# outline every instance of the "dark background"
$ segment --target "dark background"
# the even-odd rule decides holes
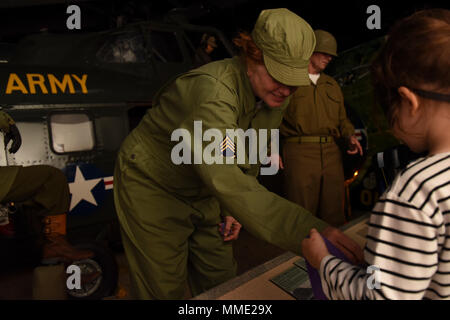
[[[348,0],[344,1],[298,0],[261,0],[257,1],[245,0],[160,0],[156,1],[146,0],[99,0],[95,1],[85,0],[70,1],[66,0],[2,0],[0,4],[0,42],[14,43],[24,35],[44,31],[59,33],[70,33],[96,31],[109,29],[116,26],[117,16],[124,16],[129,23],[142,20],[164,19],[169,13],[191,23],[216,27],[222,30],[229,37],[234,36],[238,30],[251,30],[260,11],[267,8],[285,7],[296,13],[309,22],[314,29],[320,28],[330,31],[337,37],[340,51],[385,34],[396,20],[412,13],[417,10],[436,7],[449,8],[449,2],[441,0],[426,1],[388,1]],[[70,4],[80,5],[82,26],[81,31],[66,29],[66,21],[69,16],[65,11]],[[369,30],[366,26],[366,20],[370,15],[366,13],[367,7],[373,4],[379,5],[381,12],[381,30]]]

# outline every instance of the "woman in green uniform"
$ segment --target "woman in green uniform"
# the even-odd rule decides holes
[[[251,35],[243,35],[235,42],[242,48],[243,56],[210,63],[180,76],[161,89],[154,99],[154,103],[137,128],[127,137],[120,150],[115,171],[115,203],[121,227],[123,242],[130,269],[132,296],[143,299],[180,299],[184,297],[187,280],[190,284],[192,295],[196,295],[233,277],[236,269],[231,244],[223,241],[236,238],[240,222],[252,234],[287,250],[300,253],[300,243],[312,227],[326,234],[329,239],[350,249],[356,260],[362,257],[360,249],[340,232],[315,217],[301,207],[270,192],[257,182],[258,164],[222,164],[199,160],[195,152],[198,147],[202,150],[208,142],[198,142],[194,121],[201,121],[203,132],[210,129],[219,130],[224,138],[227,129],[274,129],[279,127],[289,97],[298,86],[309,83],[307,68],[315,43],[314,31],[303,19],[286,9],[262,10]],[[172,160],[174,145],[172,133],[177,129],[189,133],[193,164],[175,164]],[[225,216],[230,216],[225,231],[233,230],[232,224],[238,226],[229,238],[222,238],[217,226]]]

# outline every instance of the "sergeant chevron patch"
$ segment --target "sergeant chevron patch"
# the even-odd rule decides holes
[[[221,141],[220,149],[223,155],[222,156],[235,158],[236,157],[235,152],[235,145],[228,135],[226,135],[226,136],[222,142]]]

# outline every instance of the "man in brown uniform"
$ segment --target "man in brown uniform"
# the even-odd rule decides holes
[[[216,38],[212,35],[206,33],[202,35],[202,37],[201,42],[199,47],[197,48],[194,59],[195,68],[197,68],[205,64],[212,62],[212,59],[210,55],[211,55],[215,48],[217,48]]]
[[[61,261],[68,262],[90,258],[94,256],[94,253],[88,250],[82,250],[72,247],[65,238],[66,230],[66,213],[69,209],[70,199],[70,195],[67,181],[61,170],[47,165],[35,165],[26,167],[18,166],[0,166],[0,203],[5,204],[11,202],[22,203],[25,207],[29,207],[42,219],[43,225],[43,232],[45,236],[45,242],[42,249],[42,263],[47,264],[55,263]],[[5,149],[11,140],[12,142],[11,147],[7,150],[11,153],[16,153],[20,148],[22,141],[19,131],[13,119],[6,113],[0,110],[0,133],[3,133]]]
[[[362,148],[354,134],[354,127],[347,118],[341,89],[335,80],[322,72],[336,54],[337,46],[335,38],[328,32],[321,30],[315,30],[316,46],[308,67],[310,85],[299,87],[293,96],[285,114],[280,130],[281,134],[284,138],[283,158],[284,162],[284,183],[286,195],[288,199],[302,206],[323,220],[334,226],[341,226],[345,221],[343,209],[344,201],[344,177],[342,161],[340,150],[335,140],[339,138],[346,138],[349,154],[362,153]]]

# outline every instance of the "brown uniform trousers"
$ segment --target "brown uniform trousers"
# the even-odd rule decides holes
[[[4,202],[26,202],[27,205],[36,206],[37,214],[43,216],[57,215],[68,212],[70,201],[70,194],[66,178],[62,171],[53,167],[45,165],[20,167],[13,183],[9,191],[1,201]],[[10,167],[2,167],[0,171],[1,176],[2,170],[6,170]]]
[[[340,226],[345,223],[344,208],[344,175],[341,154],[340,150],[334,142],[328,143],[305,143],[285,142],[283,147],[284,177],[284,190],[288,199],[302,206],[314,214],[319,218],[334,226]]]
[[[27,232],[33,235],[41,235],[44,227],[42,219],[47,216],[55,216],[67,213],[69,209],[70,199],[70,194],[66,178],[63,172],[56,168],[45,165],[38,165],[34,166],[20,167],[14,166],[0,167],[0,176],[8,170],[18,170],[15,178],[8,192],[0,201],[3,203],[13,202],[22,204]],[[43,241],[40,237],[39,244]]]

